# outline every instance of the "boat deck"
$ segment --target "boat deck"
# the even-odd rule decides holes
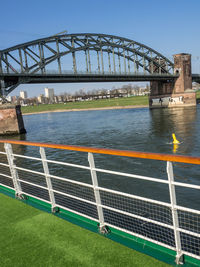
[[[0,194],[1,211],[0,214],[0,258],[2,267],[13,266],[62,266],[107,266],[149,266],[170,266],[151,257],[138,252],[124,246],[100,235],[79,227],[53,215],[37,209],[26,204],[18,200],[9,197],[3,194]]]

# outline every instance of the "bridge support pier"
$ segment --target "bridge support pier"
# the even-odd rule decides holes
[[[14,135],[19,134],[26,133],[26,131],[24,127],[23,118],[21,112],[21,106],[17,105],[17,106],[9,104],[4,104],[0,105],[0,135]]]
[[[191,55],[189,54],[182,53],[174,55],[174,72],[180,76],[174,81],[169,80],[164,82],[162,81],[154,81],[150,83],[150,89],[149,104],[150,108],[171,107],[179,107],[192,106],[196,106],[196,94],[192,88],[191,60]]]
[[[5,85],[4,80],[0,80],[0,97],[4,97],[5,95]]]

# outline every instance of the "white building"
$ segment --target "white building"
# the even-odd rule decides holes
[[[12,101],[12,97],[10,96],[8,96],[6,97],[7,101],[11,102]]]
[[[20,91],[20,97],[23,99],[27,99],[27,92],[25,91]]]
[[[50,99],[51,100],[55,99],[54,98],[54,89],[45,88],[45,97]]]
[[[45,103],[45,98],[43,94],[40,94],[37,98],[39,103],[41,103],[41,104]]]

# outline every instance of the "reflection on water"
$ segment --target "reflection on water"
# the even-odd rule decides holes
[[[173,144],[173,153],[176,154],[178,150],[180,144]]]
[[[21,140],[89,146],[151,152],[200,156],[200,106],[196,108],[158,109],[149,110],[148,108],[140,109],[135,109],[92,111],[68,112],[52,113],[24,116],[25,127],[27,131],[26,135],[17,136],[11,138]],[[96,166],[102,168],[160,178],[167,179],[166,168],[165,162],[128,158],[114,157],[94,154]],[[97,173],[100,185],[127,192],[165,201],[169,201],[168,186],[149,182],[139,181],[135,179],[125,178]],[[80,153],[69,151],[47,149],[47,158],[51,159],[76,163],[79,164],[88,165],[86,153]],[[191,183],[200,184],[199,177],[199,167],[182,164],[174,164],[174,171],[176,180]],[[76,179],[84,182],[91,182],[90,174],[82,170],[75,170],[71,168],[61,168],[51,163],[50,170],[51,173],[72,179]],[[178,199],[179,203],[195,207],[200,206],[200,200],[196,190],[191,191],[180,189],[178,192]],[[16,153],[39,157],[39,148],[20,146],[13,146]],[[172,143],[172,133],[176,133],[177,139],[182,143],[175,148]],[[31,166],[38,170],[42,170],[42,166],[40,162],[35,163],[31,161]],[[29,163],[25,160],[19,159],[17,163],[24,167]]]
[[[199,111],[199,107],[197,110],[195,107],[190,107],[186,108],[166,109],[157,110],[157,109],[151,110],[151,125],[152,133],[160,140],[162,139],[166,141],[168,137],[168,142],[172,144],[172,133],[175,133],[177,138],[182,144],[175,148],[176,153],[190,155],[197,151],[195,148],[198,135],[196,134],[198,129],[196,129],[198,123],[197,120],[198,120],[197,111]],[[174,150],[173,146],[169,146],[171,149],[170,153]],[[157,148],[159,151],[159,146]]]
[[[27,149],[25,146],[15,145],[13,147],[14,152],[20,154],[24,155]],[[26,138],[26,134],[22,134],[20,135],[8,136],[7,139],[10,139],[19,141],[23,140],[24,141],[28,140]],[[4,145],[0,143],[0,151],[4,151]],[[7,138],[3,138],[1,139],[5,139]]]

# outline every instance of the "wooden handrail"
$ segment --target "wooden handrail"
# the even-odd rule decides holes
[[[100,154],[112,155],[130,157],[148,159],[164,161],[178,162],[183,163],[196,164],[200,164],[200,157],[196,157],[179,155],[174,155],[157,153],[143,152],[134,151],[122,150],[113,149],[97,148],[82,146],[68,145],[54,144],[35,142],[10,140],[2,139],[1,138],[0,143],[7,143],[19,145],[25,145],[29,146],[42,147],[59,149],[77,151],[84,152],[88,152]]]

